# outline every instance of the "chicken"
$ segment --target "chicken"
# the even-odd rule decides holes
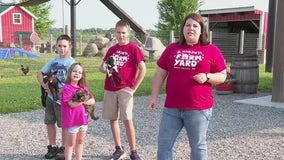
[[[21,69],[23,74],[26,75],[27,75],[27,74],[29,71],[29,66],[25,67],[22,65],[21,64]]]

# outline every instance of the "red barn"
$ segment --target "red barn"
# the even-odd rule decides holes
[[[212,37],[212,42],[220,48],[225,57],[227,62],[231,61],[232,57],[237,56],[240,54],[254,54],[258,56],[258,63],[266,63],[266,43],[268,20],[268,6],[269,0],[261,0],[261,2],[257,0],[240,0],[230,1],[230,3],[226,0],[218,0],[212,1],[207,0],[206,3],[199,11],[200,14],[205,17],[208,22],[208,28],[212,32],[211,39]]]
[[[35,42],[39,39],[37,35],[34,30],[34,20],[38,18],[37,17],[23,7],[17,6],[0,6],[0,24],[1,22],[0,29],[0,47],[11,48],[11,47],[15,47],[22,48],[26,50],[31,50],[31,49],[34,45]]]

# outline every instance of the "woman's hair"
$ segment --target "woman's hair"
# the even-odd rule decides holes
[[[183,33],[183,30],[187,20],[190,19],[192,19],[200,24],[201,28],[201,34],[199,38],[199,41],[200,45],[206,45],[210,43],[208,39],[208,35],[205,23],[203,17],[199,14],[195,13],[191,13],[189,14],[185,17],[180,29],[180,37],[178,42],[181,46],[182,45],[186,44],[186,40]]]
[[[71,39],[69,35],[64,34],[62,35],[61,35],[58,37],[56,42],[60,41],[61,40],[65,40],[69,42],[70,45],[71,43]]]
[[[70,83],[71,81],[71,74],[74,69],[76,65],[78,65],[82,67],[82,77],[79,81],[78,84],[78,86],[82,87],[84,86],[88,86],[88,83],[86,79],[86,72],[84,68],[81,63],[73,63],[69,69],[68,70],[67,74],[66,83]]]

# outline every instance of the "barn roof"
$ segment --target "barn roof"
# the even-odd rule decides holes
[[[2,14],[2,12],[3,12],[9,8],[10,7],[12,6],[1,6],[0,4],[0,14]]]
[[[243,12],[248,12],[256,10],[254,6],[247,6],[245,7],[228,8],[225,8],[215,9],[199,10],[199,12],[201,15],[216,14],[228,13]]]
[[[237,21],[258,20],[260,19],[260,15],[264,12],[263,11],[255,9],[255,7],[253,6],[249,6],[247,7],[229,8],[223,9],[219,9],[203,10],[199,10],[199,13],[203,16],[205,16],[209,18],[210,22],[214,22],[231,21]]]
[[[248,7],[249,8],[253,7],[254,9],[259,10],[266,12],[268,12],[268,10],[269,0],[234,0],[230,0],[228,3],[228,0],[204,0],[205,2],[200,6],[200,10],[221,10],[233,8],[244,8]]]
[[[4,14],[13,8],[17,6],[4,6],[0,5],[0,16]],[[20,8],[25,12],[35,19],[39,19],[37,17],[25,8],[20,6],[18,7]]]

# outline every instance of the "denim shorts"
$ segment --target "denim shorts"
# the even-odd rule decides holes
[[[88,125],[82,125],[80,126],[76,126],[68,128],[67,127],[67,131],[70,133],[74,133],[73,134],[80,132],[78,131],[82,131],[86,132],[88,128]]]

